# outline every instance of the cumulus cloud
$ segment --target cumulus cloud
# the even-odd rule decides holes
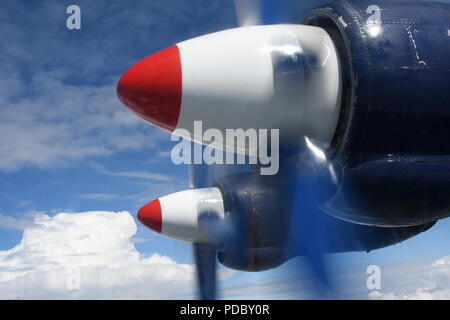
[[[403,293],[376,291],[369,293],[369,298],[374,299],[391,300],[395,299],[408,300],[446,300],[450,299],[450,256],[446,256],[430,264],[427,269],[423,274],[423,278],[417,288],[411,292]]]
[[[22,240],[15,248],[0,252],[0,299],[148,299],[175,298],[182,294],[192,294],[191,290],[195,287],[195,277],[194,266],[177,263],[170,258],[155,253],[147,257],[135,250],[133,238],[136,232],[136,225],[129,212],[103,212],[99,211],[73,214],[60,213],[54,216],[40,215],[34,218],[33,227],[25,227]]]

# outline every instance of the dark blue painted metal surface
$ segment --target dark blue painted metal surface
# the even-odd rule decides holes
[[[392,244],[426,230],[434,221],[450,215],[450,12],[450,5],[431,1],[340,1],[327,4],[309,14],[304,22],[327,29],[336,41],[339,36],[342,42],[339,46],[343,65],[347,69],[343,100],[344,108],[332,147],[329,151],[330,161],[339,173],[339,178],[335,186],[337,191],[323,206],[317,221],[325,221],[323,225],[330,238],[328,251],[367,250]],[[191,187],[210,187],[221,177],[241,172],[256,172],[257,167],[248,165],[194,165],[191,169]],[[381,10],[381,32],[370,32],[366,23],[370,14],[365,11],[369,5],[378,5]],[[294,190],[302,190],[302,176],[294,176],[284,190],[291,190],[294,204],[303,196]],[[299,21],[280,19],[266,14],[265,23],[289,22],[294,23]],[[414,226],[418,227],[402,228],[378,228],[374,226]],[[327,17],[332,22],[321,25],[325,21],[316,17]],[[372,225],[372,227],[351,223],[346,221]]]
[[[335,138],[333,160],[342,168],[343,174],[340,189],[333,200],[327,204],[328,212],[338,217],[354,222],[386,226],[414,225],[431,222],[450,215],[450,192],[445,163],[450,156],[450,5],[428,1],[362,1],[352,2],[340,1],[310,13],[305,22],[312,24],[324,24],[320,17],[327,17],[337,26],[342,38],[341,56],[348,58],[349,82],[345,88],[347,95],[344,104],[345,111],[340,120],[340,126]],[[372,13],[366,13],[367,6],[375,4],[379,6],[381,22],[378,32],[371,32],[372,25],[368,25],[367,20]],[[427,159],[421,162],[413,159]]]
[[[344,139],[344,161],[350,166],[370,159],[406,155],[429,154],[450,154],[450,30],[450,5],[420,1],[379,1],[381,24],[380,34],[372,35],[366,21],[371,14],[365,12],[368,6],[377,3],[373,1],[362,1],[352,5],[347,2],[341,2],[327,6],[339,23],[343,33],[347,38],[353,69],[354,82],[353,95],[350,105],[352,117]]]

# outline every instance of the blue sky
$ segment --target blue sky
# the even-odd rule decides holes
[[[2,119],[6,126],[0,139],[3,158],[0,162],[1,214],[21,218],[31,211],[56,212],[62,211],[75,212],[93,210],[128,210],[133,213],[142,204],[161,195],[184,188],[187,184],[187,167],[172,165],[168,153],[171,148],[170,136],[148,125],[133,115],[120,104],[115,93],[115,85],[121,74],[136,61],[156,51],[188,38],[235,26],[235,20],[231,2],[192,1],[188,4],[182,1],[104,1],[77,1],[82,11],[82,30],[70,31],[65,27],[67,7],[71,1],[5,1],[0,7],[2,38],[1,52],[2,68],[0,79],[2,86]],[[0,249],[8,249],[21,239],[20,230],[4,229],[0,236]],[[148,178],[145,173],[158,174],[154,179]],[[126,173],[144,173],[144,178],[134,174]]]
[[[30,227],[35,216],[45,214],[51,217],[60,212],[72,213],[90,211],[129,211],[135,219],[136,210],[143,204],[162,195],[188,188],[188,167],[171,164],[169,153],[173,143],[168,135],[138,119],[120,104],[115,93],[115,85],[121,74],[136,61],[154,52],[186,39],[237,26],[232,1],[211,0],[95,1],[75,1],[82,9],[82,30],[71,31],[66,28],[66,9],[73,1],[6,1],[0,3],[0,160],[0,250],[9,250],[21,242],[24,230]],[[340,265],[352,266],[360,271],[370,264],[384,265],[420,260],[427,261],[448,255],[447,244],[450,221],[442,221],[429,231],[401,244],[369,253],[350,253],[337,256]],[[132,238],[137,251],[144,254],[156,253],[168,256],[178,263],[192,264],[190,245],[154,234],[136,222],[138,231]],[[228,281],[229,294],[225,297],[259,297],[254,294],[240,295],[232,291],[235,285],[244,283],[253,284],[276,279],[288,269],[284,268],[259,274],[236,273]],[[298,10],[293,13],[300,17],[305,11],[324,1],[311,1],[293,5]],[[355,282],[355,286],[363,287],[364,283]]]

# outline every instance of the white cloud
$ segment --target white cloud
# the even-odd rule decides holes
[[[146,257],[139,253],[134,247],[133,238],[136,232],[136,224],[128,212],[87,212],[74,214],[61,213],[51,217],[45,215],[35,216],[33,228],[25,228],[21,242],[15,247],[6,251],[0,251],[0,299],[70,299],[74,298],[93,299],[144,299],[175,298],[181,294],[190,294],[195,285],[194,267],[191,265],[179,264],[167,257],[156,254]]]
[[[0,10],[1,49],[0,56],[0,171],[12,171],[27,167],[39,167],[43,168],[74,165],[88,158],[109,156],[125,150],[157,147],[162,140],[169,142],[169,136],[151,127],[122,106],[116,95],[116,84],[121,74],[133,63],[149,54],[186,38],[198,35],[230,24],[230,18],[234,17],[231,5],[214,1],[207,5],[194,5],[176,0],[161,1],[144,1],[128,6],[121,1],[82,1],[83,25],[92,27],[83,27],[82,32],[72,33],[65,28],[66,4],[56,1],[41,1],[31,6],[26,3],[2,3]]]
[[[34,223],[28,220],[24,219],[15,218],[10,216],[2,215],[0,213],[0,227],[11,229],[23,230],[27,228],[31,228],[34,227]]]
[[[413,291],[409,290],[411,292],[394,292],[374,291],[368,294],[370,299],[376,299],[391,300],[395,299],[406,300],[446,300],[450,299],[450,256],[446,256],[428,265],[428,269],[420,274],[422,278],[418,286]]]
[[[0,44],[10,41],[15,44],[0,54],[0,61],[4,66],[0,71],[0,171],[13,171],[26,166],[50,167],[70,165],[90,157],[108,156],[123,150],[137,150],[144,147],[154,147],[163,136],[121,105],[116,95],[115,85],[128,63],[118,70],[104,61],[111,51],[94,50],[93,44],[99,41],[100,35],[92,35],[88,42],[84,41],[73,43],[63,32],[64,24],[59,27],[59,16],[65,13],[64,5],[54,3],[52,7],[48,2],[31,11],[24,7],[17,12],[28,12],[27,17],[13,21],[7,10],[18,10],[6,7],[0,8],[0,28],[3,32],[0,40]],[[34,28],[26,25],[34,22]],[[30,39],[40,39],[30,43]]]
[[[79,198],[88,200],[103,201],[108,201],[116,199],[119,196],[115,194],[99,193],[92,193],[90,194],[81,194],[77,196]]]
[[[101,166],[97,165],[93,165],[92,167],[94,167],[99,173],[114,176],[128,178],[134,178],[148,180],[167,182],[173,180],[173,177],[168,175],[158,173],[143,171],[128,171],[118,172],[110,171]]]
[[[88,193],[78,194],[76,198],[86,201],[92,201],[115,202],[125,201],[130,209],[136,211],[143,205],[162,196],[181,190],[186,189],[185,181],[181,179],[170,183],[164,182],[144,182],[140,185],[143,190],[136,193],[112,194],[114,193]],[[58,212],[63,211],[68,211],[66,210],[58,210]]]
[[[27,200],[23,200],[19,201],[17,204],[16,202],[16,207],[26,207],[30,205],[31,203],[31,201]]]
[[[73,86],[64,83],[64,75],[59,72],[42,72],[33,76],[30,84],[22,83],[21,89],[36,91],[32,96],[15,99],[0,97],[0,162],[0,170],[7,171],[12,171],[24,166],[36,166],[43,167],[66,166],[89,157],[100,156],[108,156],[122,150],[136,150],[144,147],[153,148],[163,139],[170,139],[149,126],[123,107],[117,100],[113,83],[97,87],[93,86]]]

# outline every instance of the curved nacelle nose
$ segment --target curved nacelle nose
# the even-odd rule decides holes
[[[119,81],[117,91],[122,102],[144,119],[161,128],[189,138],[197,142],[211,144],[209,140],[205,142],[202,132],[194,132],[194,121],[202,121],[202,130],[218,129],[225,138],[227,129],[279,129],[281,139],[298,138],[301,134],[325,142],[331,141],[337,124],[340,111],[340,97],[341,91],[339,59],[333,42],[325,30],[317,27],[298,25],[271,25],[246,27],[227,30],[184,41],[145,58],[130,68]],[[237,150],[251,151],[252,146],[238,145]],[[223,148],[220,142],[214,146]]]
[[[225,214],[223,200],[221,193],[218,188],[203,188],[201,189],[192,189],[173,193],[152,201],[141,208],[138,212],[138,218],[140,222],[152,230],[167,236],[181,240],[197,242],[209,242],[209,235],[201,230],[199,223],[200,216],[205,214],[214,215],[218,221],[222,221]]]

